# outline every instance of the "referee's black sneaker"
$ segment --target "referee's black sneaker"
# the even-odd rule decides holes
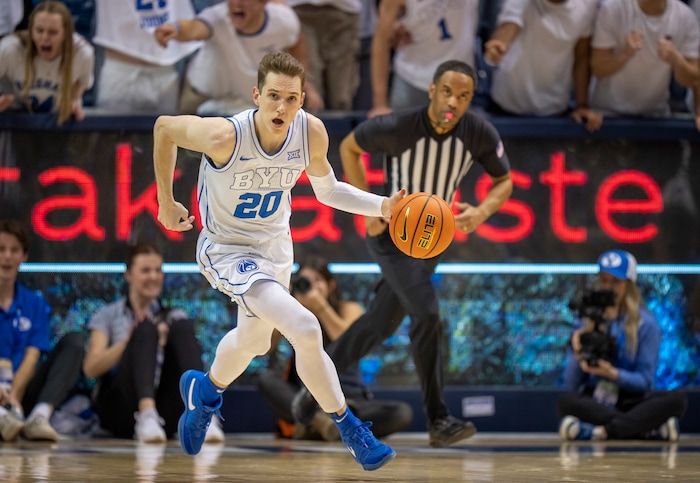
[[[429,424],[429,433],[430,445],[437,448],[444,447],[465,439],[472,437],[477,431],[476,427],[472,422],[460,420],[448,414],[446,417],[436,419]]]

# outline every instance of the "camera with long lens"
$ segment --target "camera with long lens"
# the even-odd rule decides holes
[[[603,329],[604,323],[603,315],[606,308],[615,305],[615,294],[610,290],[587,291],[579,300],[569,301],[569,308],[576,313],[579,318],[590,318],[594,324],[593,330],[584,333],[580,335],[581,352],[588,365],[592,367],[598,366],[599,359],[614,364],[617,358],[617,340]]]
[[[293,295],[298,294],[303,294],[308,293],[311,289],[312,285],[310,280],[305,276],[301,275],[297,275],[292,278],[291,287],[291,292]]]

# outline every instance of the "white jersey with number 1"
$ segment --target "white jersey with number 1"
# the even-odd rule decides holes
[[[427,91],[432,81],[434,72],[438,65],[444,61],[452,59],[463,61],[474,67],[474,50],[478,20],[478,0],[406,0],[405,15],[399,21],[411,36],[411,41],[406,45],[398,49],[394,61],[394,67],[399,77],[418,89]]]
[[[291,214],[291,191],[309,162],[308,131],[308,120],[305,111],[299,110],[291,124],[286,140],[280,149],[274,154],[268,154],[262,148],[255,132],[254,115],[257,109],[251,109],[240,113],[230,118],[236,132],[236,143],[231,159],[223,166],[218,168],[203,154],[200,167],[198,186],[198,199],[201,221],[208,238],[218,243],[241,245],[258,245],[290,232],[289,222]]]

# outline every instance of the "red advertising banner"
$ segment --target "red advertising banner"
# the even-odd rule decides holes
[[[504,136],[504,143],[511,162],[515,192],[500,211],[472,234],[457,233],[453,244],[446,253],[444,261],[495,262],[518,260],[532,262],[592,262],[602,250],[614,246],[632,249],[642,263],[683,263],[698,260],[699,226],[697,201],[700,194],[700,145],[677,140],[540,139]],[[13,216],[25,222],[32,235],[32,262],[120,262],[124,244],[143,237],[162,241],[168,262],[192,262],[197,232],[179,233],[164,230],[157,221],[157,205],[152,163],[152,133],[146,130],[64,131],[5,130],[0,135],[0,217]],[[320,251],[333,261],[370,261],[364,247],[362,218],[339,212],[318,203],[304,175],[293,193],[292,232],[299,255],[307,250]],[[175,194],[198,218],[196,190],[199,154],[181,150],[175,177]],[[477,203],[487,194],[491,181],[475,163],[458,192],[459,199]],[[381,157],[376,154],[366,156],[368,178],[374,191],[384,191]],[[343,175],[335,148],[345,133],[332,133],[329,156],[339,178]]]

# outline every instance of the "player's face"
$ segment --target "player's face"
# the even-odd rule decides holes
[[[451,129],[461,118],[469,106],[474,94],[474,84],[471,77],[463,73],[452,71],[447,71],[442,76],[437,83],[431,84],[429,91],[429,97],[431,101],[429,109],[431,119],[441,127]],[[448,113],[451,113],[451,120],[449,117]]]
[[[298,111],[302,106],[304,98],[300,78],[274,73],[269,73],[261,92],[255,86],[253,90],[254,102],[260,108],[256,119],[256,128],[266,130],[275,134],[286,132]]]
[[[16,280],[20,264],[27,260],[27,256],[18,238],[10,233],[0,232],[0,283],[12,283]]]
[[[40,12],[35,15],[31,33],[32,40],[36,47],[40,58],[46,61],[51,61],[57,58],[62,52],[62,47],[65,36],[61,14],[56,13]]]
[[[228,0],[229,13],[234,27],[237,31],[244,33],[256,33],[261,27],[265,20],[264,11],[267,0]]]
[[[160,255],[151,253],[146,253],[135,256],[130,268],[125,273],[126,280],[129,284],[130,293],[144,299],[154,299],[158,297],[162,289],[164,278],[162,267],[163,260]]]

